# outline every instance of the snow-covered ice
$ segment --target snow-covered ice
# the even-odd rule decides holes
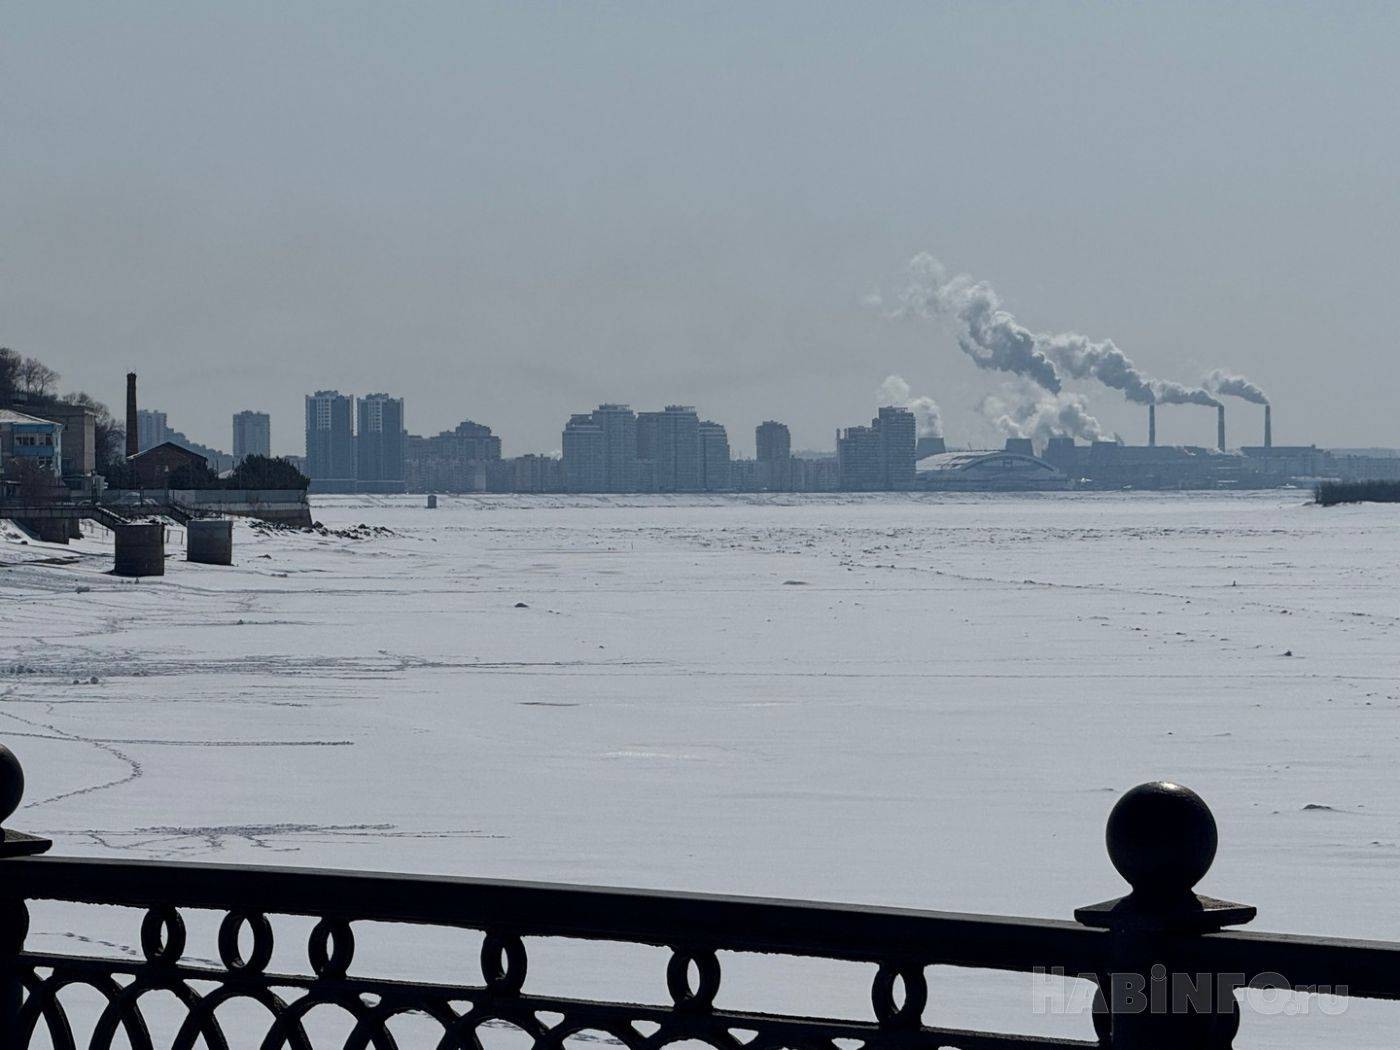
[[[1260,907],[1253,929],[1400,940],[1400,781],[1400,518],[1386,505],[1317,509],[1298,491],[1250,494],[646,498],[446,497],[430,512],[419,497],[316,499],[315,516],[335,530],[362,523],[391,530],[347,535],[274,532],[236,525],[234,568],[187,565],[173,543],[166,577],[132,583],[109,576],[111,546],[99,531],[65,549],[0,537],[0,736],[24,761],[29,787],[14,827],[51,836],[62,854],[320,865],[687,889],[1057,917],[1122,890],[1102,847],[1103,821],[1117,795],[1140,780],[1170,778],[1194,787],[1211,803],[1221,827],[1221,852],[1202,890]],[[927,1017],[940,1023],[1088,1034],[1084,1018],[1030,1018],[1025,983],[938,972]],[[1398,1019],[1390,1008],[1353,1003],[1343,1017],[1246,1017],[1239,1046],[1382,1046]],[[774,980],[781,992],[743,1005],[865,1014],[868,986],[833,971]],[[75,951],[58,913],[36,908],[32,946]],[[393,931],[395,950],[437,959],[419,931]],[[589,987],[617,975],[560,961],[559,974]]]

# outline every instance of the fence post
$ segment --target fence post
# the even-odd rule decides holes
[[[1107,972],[1099,975],[1101,999],[1096,1005],[1095,1026],[1102,1044],[1115,1050],[1230,1050],[1240,1021],[1234,993],[1243,975],[1185,972],[1179,951],[1184,940],[1252,920],[1256,908],[1196,895],[1192,889],[1208,871],[1217,851],[1217,829],[1211,810],[1196,793],[1173,783],[1156,782],[1134,787],[1121,798],[1109,816],[1106,835],[1108,851],[1114,867],[1133,888],[1125,897],[1078,909],[1074,917],[1082,924],[1112,931]]]
[[[26,901],[9,893],[4,878],[3,859],[40,853],[50,848],[51,841],[0,827],[0,1047],[18,1047],[17,1021],[22,997],[22,971],[19,960],[28,930],[29,918]],[[23,795],[24,779],[20,763],[8,748],[0,743],[0,826],[16,811]]]

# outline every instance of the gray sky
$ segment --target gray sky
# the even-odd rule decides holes
[[[1272,394],[1279,443],[1397,444],[1400,217],[1400,5],[799,4],[645,5],[9,3],[0,4],[0,344],[42,357],[78,386],[119,407],[126,370],[142,374],[142,400],[195,438],[227,448],[235,409],[270,410],[276,452],[302,451],[302,394],[317,387],[404,395],[410,431],[434,433],[468,417],[494,426],[510,454],[557,448],[564,418],[607,398],[647,408],[682,400],[729,426],[735,450],[752,454],[752,426],[769,416],[790,422],[797,446],[831,448],[833,429],[869,418],[881,379],[894,371],[941,404],[951,442],[987,443],[994,433],[976,406],[1005,380],[974,368],[940,327],[888,320],[861,302],[920,250],[993,283],[1024,324],[1112,338],[1148,372],[1191,383],[1217,365],[1245,372]],[[1143,413],[1104,388],[1076,383],[1104,424],[1143,441]],[[1160,439],[1212,443],[1215,419],[1207,408],[1159,409]],[[1257,407],[1232,402],[1232,444],[1259,428]]]

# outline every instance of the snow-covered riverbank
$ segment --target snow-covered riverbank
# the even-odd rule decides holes
[[[1216,810],[1223,847],[1205,890],[1260,906],[1259,928],[1400,939],[1400,783],[1400,518],[1390,506],[1315,508],[1299,493],[951,498],[446,498],[431,512],[416,498],[321,498],[313,511],[336,535],[236,528],[234,568],[194,566],[172,557],[165,578],[129,583],[109,576],[110,546],[97,536],[73,545],[67,564],[30,564],[43,548],[0,540],[0,735],[23,759],[30,785],[15,827],[52,836],[63,853],[362,867],[776,895],[1061,917],[1120,888],[1102,850],[1103,819],[1117,794],[1138,781],[1167,776],[1197,788]],[[943,1023],[988,1020],[962,985]],[[62,948],[62,934],[35,921],[38,942]],[[1335,1038],[1349,1017],[1303,1025]]]

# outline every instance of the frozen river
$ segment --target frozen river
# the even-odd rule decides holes
[[[1102,848],[1103,821],[1117,794],[1143,779],[1173,778],[1200,791],[1219,819],[1222,849],[1203,891],[1258,905],[1257,929],[1400,939],[1400,517],[1393,506],[1314,508],[1300,492],[1242,495],[795,498],[446,498],[430,512],[419,497],[317,499],[314,515],[329,527],[380,526],[346,535],[259,532],[240,523],[230,570],[170,561],[167,577],[130,584],[110,577],[110,543],[96,536],[73,545],[73,564],[35,565],[36,545],[0,544],[0,735],[24,761],[29,784],[15,827],[50,836],[63,854],[323,865],[672,888],[1057,917],[1122,890]],[[1392,1046],[1398,1011],[1355,1003],[1343,1018],[1247,1018],[1239,1046]],[[1022,1019],[1029,997],[950,976],[932,980],[931,1020],[1087,1034],[1083,1019]],[[861,1010],[868,990],[816,979],[788,982],[795,1008]],[[62,928],[37,914],[31,945],[74,950]]]

